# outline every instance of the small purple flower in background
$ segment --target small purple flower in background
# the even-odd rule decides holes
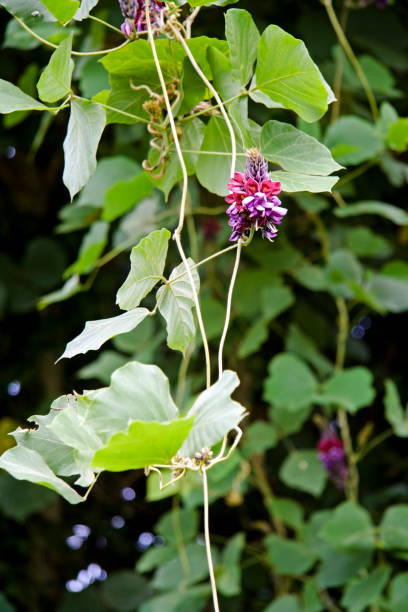
[[[286,208],[281,207],[281,201],[275,196],[281,192],[280,182],[271,181],[268,169],[268,164],[258,150],[254,148],[248,151],[247,164],[245,173],[235,172],[228,185],[231,192],[225,199],[230,205],[226,212],[229,216],[229,224],[233,230],[229,241],[237,241],[253,228],[262,232],[262,236],[271,241],[276,237],[278,230],[276,226],[280,224],[287,212]]]
[[[135,32],[145,32],[147,29],[145,0],[119,0],[120,7],[125,20],[121,26],[122,33],[129,38],[131,38]],[[165,3],[159,0],[149,0],[149,10],[152,26],[153,28],[157,27],[160,28],[163,24],[163,18],[166,8]]]
[[[322,434],[317,446],[319,457],[324,467],[328,474],[329,479],[336,484],[339,489],[343,489],[348,475],[348,471],[343,441],[338,436],[333,426],[329,426]]]
[[[386,8],[392,4],[394,2],[391,0],[359,0],[359,7],[361,8],[365,8],[369,5],[375,3],[376,7],[382,9]]]
[[[217,219],[213,217],[208,217],[202,221],[201,225],[201,229],[204,239],[208,241],[212,241],[215,240],[221,228],[221,226]]]

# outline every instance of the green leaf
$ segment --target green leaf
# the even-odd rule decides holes
[[[95,7],[99,0],[81,0],[81,2],[80,6],[74,16],[74,20],[80,21],[88,17],[89,14],[91,10]]]
[[[259,34],[258,30],[251,16],[247,11],[239,9],[231,9],[226,12],[225,17],[226,24],[225,28],[226,38],[229,45],[233,79],[245,86],[251,78],[253,71],[253,67],[256,57]]]
[[[65,160],[63,180],[69,191],[72,199],[79,190],[86,184],[96,168],[96,153],[99,141],[105,126],[105,112],[102,107],[89,101],[74,99],[71,103],[71,111],[66,138],[63,144]]]
[[[276,517],[285,524],[292,528],[297,530],[302,528],[303,524],[303,516],[304,512],[302,506],[296,502],[290,499],[273,496],[268,503],[268,509],[272,517]]]
[[[17,111],[34,110],[44,111],[49,109],[45,105],[26,94],[17,87],[11,83],[0,78],[0,113],[6,114]]]
[[[311,450],[306,450],[302,451],[295,451],[288,455],[281,467],[279,473],[281,480],[288,486],[297,489],[301,491],[305,491],[317,497],[321,494],[326,484],[327,476],[325,471],[318,457],[317,451]]]
[[[16,608],[11,604],[3,593],[0,593],[0,608],[1,612],[16,612]]]
[[[184,354],[195,334],[195,325],[192,310],[194,306],[194,301],[193,292],[184,262],[181,262],[172,272],[167,282],[158,289],[157,294],[157,302],[159,311],[166,321],[167,327],[167,345],[174,350],[179,350]],[[196,270],[192,268],[191,272],[196,292],[198,293],[200,284],[199,276]],[[194,264],[192,259],[188,258],[188,265],[191,269]]]
[[[47,8],[57,19],[61,24],[65,24],[73,18],[79,7],[79,0],[42,0],[42,2]]]
[[[320,536],[329,544],[334,548],[343,549],[371,549],[375,548],[374,529],[369,513],[363,508],[354,502],[350,501],[346,501],[337,507],[320,532]]]
[[[391,425],[396,436],[407,438],[408,436],[408,415],[406,409],[404,412],[401,402],[397,387],[392,380],[385,380],[385,387],[386,391],[384,400],[385,410],[385,415],[388,421]]]
[[[302,192],[307,191],[312,193],[331,192],[332,188],[338,180],[338,176],[319,176],[309,175],[293,172],[281,171],[280,170],[271,172],[271,180],[281,182],[282,191],[291,192]]]
[[[408,310],[408,283],[384,274],[373,274],[366,284],[366,290],[370,292],[378,303],[391,312],[398,313]]]
[[[177,545],[177,543],[180,539],[180,532],[184,543],[194,539],[198,535],[199,521],[198,513],[195,509],[181,507],[183,508],[173,509],[162,516],[155,526],[155,533],[157,533],[166,539],[166,543],[170,543],[172,545]]]
[[[335,171],[342,169],[342,167],[334,161],[329,150],[315,139],[292,126],[292,125],[273,120],[265,123],[262,129],[261,138],[261,147],[264,157],[270,161],[279,165],[285,170],[300,173],[322,176],[328,175]]]
[[[138,612],[163,612],[163,610],[175,612],[177,610],[194,610],[194,612],[201,612],[206,604],[207,599],[211,596],[211,590],[209,585],[200,585],[181,592],[173,590],[151,598],[140,607]],[[177,580],[179,580],[179,573]],[[173,584],[169,587],[172,588]]]
[[[314,556],[306,546],[294,540],[287,540],[277,535],[271,534],[265,538],[265,543],[267,547],[267,556],[274,566],[275,572],[279,574],[294,576],[302,574],[308,571],[312,566],[315,560]]]
[[[400,208],[396,206],[378,201],[370,200],[366,201],[362,201],[335,209],[334,212],[337,217],[344,218],[348,217],[368,214],[371,215],[378,215],[391,221],[398,225],[408,225],[408,213]]]
[[[392,549],[407,550],[408,548],[408,504],[399,504],[389,507],[385,512],[380,527],[380,535],[384,548],[394,550]]]
[[[142,172],[130,180],[119,181],[106,191],[102,214],[102,218],[107,221],[112,221],[121,216],[133,207],[137,203],[151,194],[154,189],[149,176],[146,172]]]
[[[388,131],[387,140],[391,148],[396,151],[400,153],[406,151],[408,143],[408,118],[400,118],[394,123],[390,126]]]
[[[197,177],[202,186],[208,190],[221,196],[227,195],[228,191],[228,184],[231,174],[231,137],[223,119],[218,116],[212,116],[205,129],[204,136],[201,147],[196,169]],[[237,170],[242,170],[245,164],[244,160],[239,157]]]
[[[168,379],[157,366],[147,365],[133,361],[120,368],[113,373],[110,386],[90,393],[91,408],[86,419],[86,423],[93,427],[105,443],[110,439],[113,433],[120,432],[126,432],[132,421],[151,421],[168,422],[178,418],[178,410],[170,394]]]
[[[146,296],[162,277],[166,259],[168,247],[168,243],[171,235],[167,229],[160,229],[152,232],[140,241],[131,251],[131,267],[130,272],[124,283],[117,292],[116,302],[122,310],[130,310],[138,306],[141,300]]]
[[[344,370],[325,382],[322,388],[322,393],[317,400],[322,404],[331,403],[338,404],[349,412],[353,414],[362,408],[371,404],[375,396],[375,391],[372,385],[373,379],[372,373],[366,368],[360,366],[356,366]]]
[[[108,237],[109,225],[103,221],[96,221],[90,228],[83,238],[79,252],[78,259],[68,267],[64,274],[64,279],[73,275],[88,274],[94,267],[94,265],[102,253],[108,241]]]
[[[257,88],[284,107],[294,111],[306,121],[311,122],[318,120],[326,112],[328,105],[333,99],[333,94],[324,80],[319,70],[310,57],[304,44],[274,24],[266,28],[261,37],[258,46],[256,76]]]
[[[294,595],[289,594],[278,597],[269,605],[264,609],[264,612],[301,612],[300,604],[298,598]]]
[[[249,424],[245,431],[244,441],[240,448],[243,455],[247,457],[260,454],[277,445],[278,441],[277,431],[274,425],[266,421],[257,420]]]
[[[239,424],[245,414],[244,408],[237,402],[231,399],[230,395],[240,383],[236,373],[226,369],[218,381],[200,394],[188,412],[187,417],[195,416],[194,424],[192,430],[180,449],[179,453],[183,456],[192,456],[204,447],[211,447],[218,442],[231,430]]]
[[[239,346],[237,356],[242,359],[256,352],[267,339],[269,334],[268,327],[266,321],[262,319],[257,319],[255,323],[248,328],[244,334]]]
[[[0,510],[3,515],[10,519],[20,522],[24,522],[27,517],[36,512],[38,512],[56,501],[57,497],[53,491],[24,482],[19,481],[4,473],[0,473]],[[0,610],[2,610],[1,603],[0,604]]]
[[[390,585],[390,598],[389,609],[393,612],[405,612],[406,604],[408,600],[408,572],[403,572],[405,573],[400,573],[393,578]]]
[[[16,446],[6,451],[0,458],[0,468],[5,470],[18,480],[27,480],[34,483],[42,485],[57,492],[66,499],[69,503],[74,504],[80,503],[85,500],[79,494],[61,479],[57,477],[54,473],[44,461],[38,452],[20,446]]]
[[[338,550],[328,549],[322,555],[322,562],[317,575],[318,584],[323,588],[337,587],[345,584],[359,575],[360,571],[370,568],[373,554],[371,550],[343,552]]]
[[[173,544],[163,546],[161,547],[150,547],[140,558],[136,564],[136,570],[142,573],[147,572],[152,570],[173,558],[177,555],[177,547]],[[157,488],[159,488],[158,475],[153,472],[149,475],[148,484],[152,476],[157,477]],[[169,488],[163,490],[163,493],[168,493]],[[154,501],[152,500],[147,497],[148,501]],[[176,486],[178,483],[174,483]]]
[[[114,472],[141,468],[155,464],[167,464],[171,462],[172,457],[176,455],[177,451],[187,436],[193,424],[194,418],[177,419],[169,423],[133,421],[127,433],[116,433],[105,446],[96,452],[92,461],[92,466]]]
[[[82,290],[82,286],[78,275],[75,275],[68,279],[61,289],[55,291],[45,295],[40,298],[37,304],[37,308],[41,310],[51,304],[66,300]]]
[[[58,360],[65,358],[70,358],[81,353],[85,353],[90,350],[97,350],[108,340],[117,335],[130,331],[139,325],[146,317],[150,312],[144,308],[137,308],[117,316],[105,319],[90,321],[86,322],[84,330],[78,336],[68,343],[64,352]]]
[[[110,574],[102,586],[103,599],[106,601],[110,608],[116,611],[131,612],[135,610],[147,599],[152,596],[153,591],[146,581],[135,572],[122,570]]]
[[[309,405],[312,401],[317,389],[317,382],[313,374],[306,364],[296,356],[289,353],[282,353],[271,360],[268,367],[269,375],[265,382],[264,389],[264,399],[273,405],[285,407],[292,412]]]
[[[128,124],[132,125],[141,120],[148,121],[150,117],[143,107],[144,102],[150,98],[145,89],[135,90],[130,87],[130,82],[129,77],[124,77],[110,74],[109,78],[110,86],[110,91],[107,99],[100,99],[99,97],[102,93],[94,97],[94,100],[108,105],[112,108],[107,109],[107,124],[115,123]]]
[[[383,142],[376,130],[375,126],[366,120],[353,116],[343,116],[338,119],[334,123],[329,125],[325,135],[324,143],[330,149],[333,156],[337,162],[343,165],[357,165],[367,160],[375,158],[384,148]]]
[[[241,590],[241,573],[240,560],[243,548],[245,544],[245,533],[238,533],[229,539],[222,552],[221,564],[221,571],[217,578],[217,585],[219,590],[224,596],[229,597],[239,595]]]
[[[188,574],[185,572],[182,560],[179,555],[160,566],[156,572],[151,583],[156,589],[163,590],[173,589],[175,584],[178,584],[182,580],[185,585],[192,585],[202,580],[208,576],[208,567],[204,547],[194,542],[187,545],[184,550],[190,570]],[[191,609],[195,609],[194,605]],[[167,610],[170,608],[163,608]]]
[[[351,252],[345,249],[338,249],[330,253],[326,268],[326,288],[336,297],[342,297],[348,299],[354,297],[354,292],[351,283],[355,283],[359,287],[361,287],[362,281],[362,272],[361,265]]]
[[[268,322],[274,319],[294,304],[295,300],[293,293],[287,286],[267,286],[262,289],[261,294],[261,305],[263,316]]]
[[[360,257],[387,257],[392,254],[392,248],[390,242],[384,238],[379,234],[374,233],[370,228],[363,226],[348,228],[347,235],[347,244],[351,251],[356,255]]]
[[[391,568],[387,566],[383,566],[375,569],[368,575],[363,578],[360,578],[347,585],[340,604],[346,607],[349,612],[361,612],[366,609],[369,604],[377,601],[389,578],[391,572]]]
[[[56,20],[53,14],[45,8],[45,4],[39,0],[0,0],[0,6],[3,6],[10,13],[24,19],[31,17],[33,12],[37,11],[44,21],[55,21]]]
[[[110,157],[105,157],[99,160],[95,171],[76,201],[79,207],[90,205],[97,206],[103,208],[108,193],[117,183],[129,181],[141,172],[140,165],[131,158],[124,155],[115,155]]]
[[[70,90],[72,74],[74,67],[74,63],[71,58],[72,40],[72,34],[62,41],[58,47],[53,53],[48,64],[42,73],[37,85],[39,97],[45,102],[53,103],[59,100],[68,94]]]
[[[289,352],[294,353],[309,363],[322,375],[326,376],[332,373],[333,365],[319,350],[311,338],[308,337],[299,327],[294,324],[291,324],[286,339],[285,349]]]

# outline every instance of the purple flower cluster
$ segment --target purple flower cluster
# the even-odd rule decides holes
[[[126,37],[131,38],[135,32],[144,32],[147,30],[146,17],[146,11],[145,0],[119,0],[120,7],[125,20],[121,26],[121,30]],[[149,0],[149,11],[152,27],[161,27],[163,24],[163,20],[164,12],[166,9],[165,3],[159,0]]]
[[[393,3],[389,0],[359,0],[359,4],[360,8],[364,8],[369,5],[375,3],[377,8],[383,9],[388,7],[389,5]]]
[[[328,427],[323,433],[317,445],[320,460],[328,474],[329,479],[334,482],[339,489],[343,489],[348,475],[348,471],[344,446],[343,442],[337,435],[333,427]]]
[[[280,183],[271,180],[268,170],[268,164],[256,148],[248,151],[247,164],[245,173],[235,172],[228,185],[231,192],[225,199],[230,205],[226,212],[229,216],[229,224],[233,230],[230,241],[237,241],[253,228],[262,232],[262,236],[271,241],[276,237],[278,230],[276,226],[280,224],[287,212],[286,208],[281,207],[281,202],[276,196],[280,193],[281,189]]]

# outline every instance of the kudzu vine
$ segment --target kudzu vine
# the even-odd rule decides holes
[[[60,359],[97,349],[114,336],[134,330],[146,319],[160,313],[166,323],[167,347],[182,354],[176,404],[171,397],[169,379],[158,366],[131,361],[114,372],[109,387],[61,396],[53,402],[49,414],[32,416],[33,429],[18,428],[13,434],[18,445],[2,454],[0,466],[16,478],[48,486],[73,504],[85,501],[103,470],[115,472],[144,468],[146,475],[156,473],[161,490],[172,486],[193,471],[202,477],[204,505],[204,533],[214,610],[220,611],[210,544],[208,470],[231,458],[240,441],[246,408],[230,397],[239,384],[237,373],[224,369],[224,348],[230,324],[234,290],[243,251],[263,237],[273,259],[279,224],[291,222],[285,198],[288,193],[329,193],[339,178],[332,173],[342,170],[327,147],[308,133],[273,118],[261,126],[248,117],[248,98],[254,103],[295,112],[302,126],[318,121],[336,98],[302,42],[273,24],[260,34],[248,11],[231,9],[226,12],[226,40],[192,36],[193,24],[202,7],[216,2],[194,0],[189,3],[135,0],[119,0],[124,21],[119,27],[90,14],[98,0],[43,2],[42,10],[28,0],[19,9],[9,0],[1,2],[23,29],[54,51],[37,84],[40,102],[7,81],[0,81],[0,112],[37,111],[55,117],[69,107],[70,115],[64,146],[65,163],[63,180],[73,200],[85,189],[95,172],[98,145],[107,123],[141,124],[149,135],[149,150],[140,170],[124,191],[112,192],[85,237],[77,261],[66,271],[66,283],[61,291],[42,298],[42,307],[89,288],[102,266],[132,245],[129,274],[117,292],[116,301],[123,313],[106,319],[87,322],[82,333],[68,343]],[[204,188],[226,200],[224,221],[231,226],[230,245],[196,262],[188,223],[201,207],[191,207],[190,178],[193,174]],[[342,404],[337,411],[341,437],[334,426],[326,423],[317,450],[329,477],[355,503],[358,498],[358,475],[346,409]],[[226,293],[225,315],[217,351],[217,382],[200,300],[200,274],[207,264],[233,250],[236,254]],[[155,229],[137,241],[125,239],[103,255],[110,225],[149,196],[156,187],[167,197],[176,193],[177,206],[157,215],[161,221],[172,215],[177,220],[174,229]],[[88,19],[109,29],[120,41],[112,48],[85,51],[72,50],[74,35],[71,31],[58,45],[44,38],[26,23],[30,16],[43,21],[56,21],[65,26]],[[314,399],[338,402],[335,377],[348,376],[344,363],[349,320],[345,301],[351,286],[335,294],[339,326],[334,376],[319,389],[312,375],[302,372]],[[98,57],[110,78],[109,87],[88,98],[78,94],[72,82],[75,58]],[[371,87],[339,24],[331,0],[321,0],[341,44],[360,79],[375,122],[380,114]],[[203,354],[204,389],[185,407],[183,387],[196,336]],[[322,259],[329,260],[329,244],[325,228],[311,209],[310,216],[321,239]],[[165,276],[167,254],[173,240],[181,263]],[[255,472],[265,499],[274,499],[259,463]],[[286,365],[275,362],[268,393],[272,395]],[[139,304],[156,289],[156,301],[151,310]],[[372,398],[371,383],[363,377],[364,404]],[[280,537],[286,530],[277,518],[276,530]],[[340,210],[344,208],[341,194],[335,194]],[[288,367],[300,368],[294,357]],[[295,399],[302,408],[304,397]]]

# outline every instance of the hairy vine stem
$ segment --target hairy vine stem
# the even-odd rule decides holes
[[[191,270],[182,246],[181,239],[181,233],[184,222],[188,185],[188,174],[180,144],[165,81],[163,75],[155,46],[150,16],[149,2],[146,2],[146,20],[148,32],[148,37],[152,52],[157,72],[160,82],[172,133],[183,176],[182,195],[180,205],[179,222],[174,232],[173,236],[181,258],[185,266],[191,287],[198,322],[202,338],[206,365],[206,383],[207,389],[211,384],[211,368],[209,348],[197,292]]]
[[[242,243],[240,239],[237,248],[235,262],[230,282],[227,299],[226,313],[224,326],[219,346],[218,357],[218,371],[219,379],[222,375],[223,371],[223,351],[230,320],[232,300],[232,296],[236,278],[239,266],[242,247]]]
[[[216,584],[211,551],[209,516],[208,482],[205,466],[202,471],[204,501],[204,533],[208,565],[213,598],[214,612],[219,612],[219,607]]]

